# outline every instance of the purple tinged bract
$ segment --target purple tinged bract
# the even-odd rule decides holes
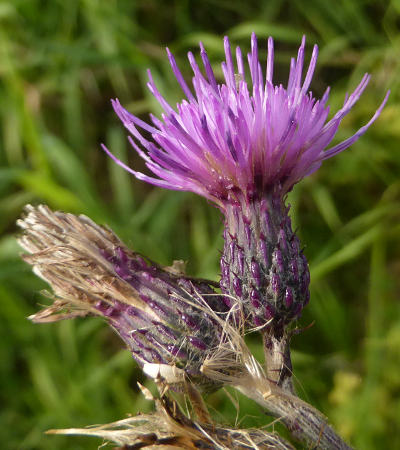
[[[133,137],[129,138],[132,145],[156,177],[149,176],[134,170],[119,160],[103,145],[104,150],[121,166],[140,179],[164,188],[194,192],[214,201],[223,211],[227,202],[236,201],[238,197],[249,199],[273,192],[282,196],[299,181],[319,168],[322,162],[347,148],[363,134],[379,115],[386,102],[389,92],[371,119],[352,136],[340,143],[329,147],[343,118],[358,100],[369,82],[370,75],[365,74],[353,93],[347,96],[341,109],[328,121],[329,108],[327,104],[329,93],[329,87],[318,101],[309,90],[317,60],[318,46],[314,46],[310,62],[304,77],[303,72],[305,45],[304,36],[296,59],[292,57],[287,87],[273,85],[274,50],[272,37],[268,39],[268,54],[265,72],[259,62],[257,39],[253,32],[251,39],[251,52],[247,55],[251,84],[246,81],[245,66],[240,48],[236,47],[236,68],[231,52],[229,39],[225,36],[224,43],[226,59],[222,64],[224,83],[218,84],[204,47],[200,43],[200,55],[204,68],[205,76],[201,71],[192,53],[187,55],[194,74],[192,81],[194,93],[185,81],[172,54],[167,50],[172,70],[186,97],[175,109],[169,105],[157,88],[149,70],[148,87],[164,110],[161,120],[151,115],[152,125],[148,124],[124,109],[118,100],[111,101],[115,111]],[[145,139],[143,131],[151,134],[152,140]]]
[[[201,367],[205,360],[220,344],[223,334],[222,324],[228,308],[208,282],[187,277],[175,268],[162,268],[127,248],[111,230],[96,224],[86,217],[51,210],[43,204],[37,207],[26,205],[27,215],[17,223],[24,230],[19,242],[27,252],[22,258],[33,265],[35,273],[49,283],[54,292],[53,303],[29,318],[36,322],[48,322],[90,314],[103,317],[122,339],[145,373],[154,378],[163,377],[175,390],[182,390],[186,376],[199,388],[205,390],[216,389],[219,385],[202,374]]]

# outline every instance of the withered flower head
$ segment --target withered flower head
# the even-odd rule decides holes
[[[196,450],[194,449],[218,450],[294,450],[294,446],[274,432],[268,432],[261,429],[233,429],[200,422],[187,418],[181,411],[178,404],[174,400],[163,397],[159,399],[155,399],[156,411],[150,414],[141,414],[108,424],[86,428],[78,428],[55,430],[49,430],[48,434],[79,435],[98,437],[121,446],[119,450],[130,450],[144,448],[177,449]]]
[[[27,206],[27,216],[17,223],[24,231],[18,242],[29,254],[23,255],[24,260],[33,266],[35,273],[49,283],[54,292],[52,305],[30,317],[35,322],[49,322],[89,314],[102,316],[124,341],[146,374],[154,378],[161,378],[169,384],[178,388],[187,376],[195,384],[205,386],[214,384],[200,372],[200,367],[211,350],[218,346],[221,335],[221,326],[215,318],[215,312],[224,312],[227,308],[207,282],[193,279],[164,269],[128,249],[113,232],[92,222],[88,217],[52,211],[43,205],[37,207]],[[209,314],[209,308],[213,309],[213,315]]]

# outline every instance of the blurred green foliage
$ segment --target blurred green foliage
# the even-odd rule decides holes
[[[128,245],[161,263],[170,264],[173,259],[186,259],[191,274],[218,279],[218,250],[222,247],[221,219],[217,210],[194,195],[154,189],[133,179],[108,159],[99,146],[103,141],[122,159],[142,169],[143,164],[128,147],[123,128],[114,115],[108,99],[118,96],[127,109],[146,118],[149,111],[160,111],[146,88],[146,68],[150,68],[162,93],[174,104],[182,95],[170,71],[164,49],[167,44],[176,56],[186,77],[191,77],[185,54],[202,40],[215,64],[223,59],[222,35],[228,34],[234,43],[248,49],[250,32],[256,31],[265,50],[264,38],[271,34],[276,40],[276,79],[285,83],[290,57],[296,53],[303,32],[311,43],[320,44],[320,58],[312,88],[319,95],[328,84],[332,86],[331,108],[337,108],[366,70],[374,77],[354,111],[343,122],[336,140],[347,137],[370,118],[389,87],[393,93],[379,120],[354,147],[326,163],[317,173],[297,186],[289,199],[294,220],[305,245],[312,271],[312,298],[298,326],[308,328],[293,339],[295,373],[301,395],[322,410],[352,444],[361,449],[400,448],[400,306],[399,301],[400,257],[400,156],[399,147],[400,125],[400,1],[344,0],[323,3],[318,0],[219,1],[103,0],[4,0],[0,2],[0,303],[0,400],[0,440],[2,449],[89,449],[102,443],[91,438],[45,436],[44,430],[109,422],[152,407],[138,392],[136,380],[145,381],[128,353],[98,318],[38,326],[25,319],[46,301],[39,293],[45,286],[19,258],[15,222],[26,203],[46,202],[52,208],[86,214],[98,222],[110,225]],[[244,426],[268,424],[255,405],[241,398],[239,416]],[[213,409],[226,420],[236,421],[229,398],[223,393],[208,398]],[[261,354],[258,341],[250,341],[256,354]]]

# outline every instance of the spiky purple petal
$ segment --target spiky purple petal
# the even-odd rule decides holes
[[[165,111],[161,120],[152,120],[155,126],[151,126],[126,111],[117,100],[112,101],[115,111],[133,137],[131,143],[155,176],[148,176],[131,169],[115,157],[103,146],[104,150],[121,166],[139,179],[164,188],[192,191],[213,201],[223,210],[229,201],[236,201],[238,193],[245,198],[261,197],[276,190],[282,196],[303,178],[318,169],[322,162],[349,147],[361,136],[378,117],[388,98],[388,93],[373,117],[351,137],[328,149],[341,121],[358,100],[369,82],[370,76],[366,73],[352,94],[346,97],[342,108],[327,122],[329,108],[326,104],[330,90],[325,92],[321,100],[316,100],[309,91],[318,56],[318,46],[314,46],[308,69],[303,79],[305,47],[304,36],[296,58],[292,58],[287,88],[273,85],[274,46],[272,38],[268,38],[268,52],[265,76],[259,61],[257,39],[254,32],[251,37],[251,51],[247,56],[251,82],[251,89],[247,81],[240,47],[236,48],[236,67],[233,60],[229,38],[224,38],[225,61],[221,64],[225,84],[218,84],[203,44],[200,44],[200,54],[207,79],[203,76],[192,53],[187,55],[194,74],[192,82],[194,94],[185,81],[171,52],[166,49],[173,72],[187,99],[178,104],[176,110],[167,102],[158,90],[150,73],[148,87]],[[153,141],[148,141],[138,129],[151,133]],[[136,143],[144,147],[144,152]]]

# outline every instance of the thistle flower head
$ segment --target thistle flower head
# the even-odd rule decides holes
[[[236,68],[231,52],[229,40],[225,36],[224,45],[226,58],[222,65],[224,84],[218,84],[204,47],[200,43],[200,54],[205,74],[200,69],[191,51],[188,57],[194,76],[192,80],[193,90],[186,83],[172,54],[167,50],[172,70],[186,97],[175,109],[169,105],[157,88],[149,70],[149,89],[164,110],[161,120],[151,115],[152,125],[148,124],[126,111],[117,100],[112,101],[115,111],[133,137],[130,142],[156,177],[145,175],[128,167],[104,148],[116,162],[140,179],[161,187],[177,190],[192,191],[214,201],[223,210],[228,202],[235,202],[238,197],[248,199],[263,197],[265,193],[277,192],[281,197],[299,181],[319,168],[322,162],[347,148],[361,136],[380,114],[388,95],[368,123],[361,128],[352,136],[340,143],[329,147],[343,118],[358,100],[368,84],[370,76],[366,73],[352,94],[347,96],[341,109],[328,121],[329,109],[328,105],[329,87],[318,101],[309,90],[317,60],[318,46],[314,46],[308,69],[303,77],[305,37],[298,51],[297,59],[291,59],[288,87],[273,84],[274,46],[272,38],[268,38],[268,56],[265,70],[259,62],[257,38],[253,32],[251,40],[251,52],[247,55],[251,84],[247,82],[245,66],[240,48],[236,47]],[[143,136],[143,131],[152,135],[152,141]]]
[[[223,301],[219,301],[212,288],[205,282],[188,278],[180,274],[172,274],[131,251],[108,229],[97,225],[86,217],[52,211],[43,205],[37,207],[27,206],[28,215],[17,223],[23,230],[23,234],[19,240],[20,244],[28,253],[23,258],[34,267],[35,273],[49,283],[54,292],[54,303],[30,318],[36,322],[49,322],[91,313],[103,317],[124,341],[146,374],[154,378],[162,378],[170,385],[180,388],[187,375],[196,384],[202,387],[213,387],[214,383],[201,374],[200,369],[208,353],[218,346],[222,331],[214,312],[226,309]],[[208,296],[207,301],[213,310],[213,315],[209,314],[203,296]]]

